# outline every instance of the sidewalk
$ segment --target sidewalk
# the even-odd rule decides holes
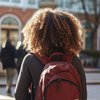
[[[89,85],[94,84],[92,85],[96,84],[94,85],[100,84],[100,69],[94,68],[84,68],[86,77],[87,84]]]
[[[84,68],[86,77],[87,85],[87,93],[88,99],[86,100],[100,100],[100,73],[97,69],[97,72],[95,68],[94,70],[92,69],[90,70],[86,68],[85,69]],[[0,77],[0,95],[0,100],[3,100],[2,97],[4,98],[5,97],[6,98],[6,93],[5,89],[6,83],[6,78],[4,77]],[[13,80],[12,93],[12,97],[14,97],[14,94],[13,94],[17,79],[18,75],[16,74]],[[4,100],[11,100],[9,99],[5,99]]]
[[[14,97],[4,96],[6,95],[0,95],[0,100],[15,100]]]
[[[88,68],[84,68],[86,77],[86,80],[88,85],[91,84],[100,84],[100,69],[90,68],[92,69]],[[6,84],[6,79],[3,75],[1,78],[0,76],[0,87],[3,86],[7,85]],[[13,86],[17,85],[16,84],[17,79],[18,75],[16,73],[13,80]]]
[[[92,68],[84,68],[86,77],[87,87],[87,94],[88,100],[100,100],[100,69]]]
[[[6,91],[6,77],[2,76],[4,77],[0,77],[0,100],[15,100],[14,97],[14,91],[17,80],[18,76],[16,73],[13,79],[13,84],[11,88],[11,96],[7,96]]]
[[[3,76],[1,77],[0,78],[0,87],[5,87],[6,85],[6,78],[7,77]],[[16,73],[13,79],[13,83],[12,86],[15,86],[16,84],[18,75]]]
[[[85,73],[100,73],[100,69],[96,68],[84,68]]]

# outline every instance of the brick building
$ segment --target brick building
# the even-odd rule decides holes
[[[14,45],[16,45],[18,41],[22,41],[23,37],[22,36],[21,31],[25,25],[29,20],[31,17],[35,12],[36,11],[41,7],[45,7],[48,6],[54,8],[56,8],[60,10],[67,11],[73,13],[77,16],[78,16],[81,21],[85,26],[85,28],[83,32],[84,33],[83,35],[84,41],[82,45],[83,47],[83,49],[89,49],[91,44],[90,39],[91,41],[91,30],[88,26],[87,22],[85,21],[84,10],[83,11],[81,2],[79,2],[75,4],[72,5],[71,2],[73,0],[0,0],[0,48],[1,50],[1,46],[4,40],[8,37],[10,37],[12,40]],[[99,25],[95,39],[96,43],[95,47],[98,51],[100,48],[100,27]],[[88,0],[87,3],[86,3],[89,9],[92,9],[91,3],[92,2],[88,3]],[[93,16],[90,15],[91,23],[92,24],[93,24],[92,20]],[[91,11],[90,13],[92,13]]]
[[[22,41],[22,36],[21,31],[22,29],[28,21],[33,14],[38,8],[38,1],[36,0],[26,0],[28,1],[24,0],[26,1],[22,0],[0,0],[0,45],[2,45],[2,44],[7,37],[10,37],[12,40],[14,45],[16,45],[18,41]]]

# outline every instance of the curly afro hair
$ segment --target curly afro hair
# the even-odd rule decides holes
[[[53,10],[49,8],[43,8],[45,9],[40,9],[35,13],[31,19],[26,25],[23,29],[22,32],[24,36],[24,40],[23,42],[25,46],[29,50],[35,52],[33,53],[37,53],[42,56],[45,54],[50,54],[54,51],[57,50],[55,51],[59,50],[65,54],[71,53],[75,53],[77,54],[79,53],[81,49],[82,33],[82,27],[79,20],[72,14],[67,12],[57,10]]]

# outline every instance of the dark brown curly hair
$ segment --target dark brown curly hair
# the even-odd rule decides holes
[[[78,54],[80,52],[81,48],[81,44],[82,36],[81,38],[82,28],[80,22],[74,15],[70,13],[57,10],[53,10],[49,8],[43,8],[45,9],[40,9],[35,13],[31,19],[26,25],[22,31],[22,32],[24,36],[24,40],[23,42],[26,48],[27,46],[28,50],[30,50],[34,52],[35,53],[37,53],[42,56],[45,54],[51,54],[53,51],[58,50],[59,50],[65,54],[70,53],[74,53]]]

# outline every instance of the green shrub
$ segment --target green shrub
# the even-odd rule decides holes
[[[83,50],[79,53],[84,54],[86,54],[92,57],[96,58],[100,58],[100,51],[94,50]]]

